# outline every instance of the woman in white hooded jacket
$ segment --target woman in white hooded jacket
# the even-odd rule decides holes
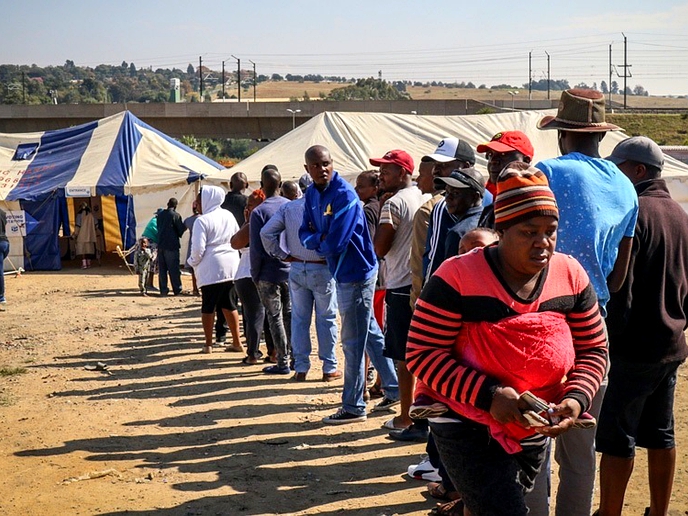
[[[205,338],[204,353],[212,353],[213,329],[216,307],[221,307],[228,321],[231,316],[230,312],[237,309],[229,293],[237,270],[240,258],[239,252],[231,247],[230,239],[239,229],[236,219],[229,211],[220,208],[226,194],[222,188],[214,186],[203,186],[197,198],[198,207],[201,214],[194,223],[191,244],[191,252],[187,263],[194,268],[197,283],[202,295],[202,322]]]

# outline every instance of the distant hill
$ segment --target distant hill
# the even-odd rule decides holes
[[[76,66],[73,61],[67,60],[64,65],[43,67],[32,65],[0,65],[0,99],[0,103],[13,104],[167,102],[170,97],[170,79],[180,80],[181,100],[185,102],[212,101],[224,99],[237,98],[263,100],[304,100],[355,98],[355,87],[361,85],[368,88],[368,95],[374,98],[406,98],[419,100],[468,98],[483,101],[510,101],[516,107],[527,108],[527,88],[503,84],[490,86],[482,84],[477,87],[471,82],[424,82],[400,81],[388,82],[373,78],[361,79],[315,75],[257,75],[255,89],[252,70],[242,70],[238,79],[236,71],[225,71],[224,91],[221,71],[203,67],[200,71],[191,64],[184,69],[167,69],[137,68],[134,63],[123,62],[119,65],[99,65],[93,68]],[[642,86],[636,85],[634,90],[638,95],[628,95],[628,107],[643,108],[688,109],[688,98],[676,99],[649,96]],[[546,99],[546,80],[533,81],[532,99]],[[550,84],[563,88],[569,85],[566,80],[553,80]],[[560,93],[553,90],[549,96],[556,99]],[[621,103],[622,95],[614,95],[614,100]]]

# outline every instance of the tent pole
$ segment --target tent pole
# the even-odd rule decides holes
[[[128,233],[130,220],[129,218],[131,205],[132,196],[130,193],[127,197],[127,206],[125,222],[125,231],[123,237],[123,246],[126,251],[128,249],[127,242]]]

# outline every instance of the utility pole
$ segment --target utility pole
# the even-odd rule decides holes
[[[532,51],[530,51],[529,54],[529,74],[528,89],[529,93],[528,98],[529,102],[531,100],[532,92]]]
[[[624,42],[624,64],[620,65],[624,70],[623,76],[616,74],[624,79],[624,90],[623,94],[624,98],[624,109],[628,108],[627,107],[627,78],[632,77],[632,75],[630,72],[631,65],[628,64],[627,59],[627,38],[623,32]]]
[[[200,90],[200,95],[199,102],[203,102],[203,83],[202,62],[202,56],[199,56],[199,67],[198,72],[199,70],[200,87],[199,92]]]
[[[223,59],[222,64],[222,100],[224,103],[225,99],[225,62]]]
[[[26,92],[25,77],[25,73],[26,72],[22,71],[22,88],[23,104],[26,104]]]
[[[256,82],[257,84],[256,77],[256,65],[253,61],[249,60],[249,61],[253,66],[253,96],[254,104],[256,101]]]
[[[237,73],[238,93],[238,102],[242,101],[241,100],[241,72],[240,59],[232,55],[231,57],[237,60]]]
[[[612,78],[612,71],[613,67],[612,62],[612,43],[610,43],[609,46],[609,79],[608,90],[609,102],[608,100],[609,107],[611,110],[612,102],[612,95],[611,90],[612,90],[611,86]]]
[[[546,50],[545,52],[547,56],[547,99],[550,100],[550,56],[549,54]]]
[[[624,37],[624,109],[628,108],[627,107],[627,79],[629,75],[628,65],[627,58],[627,37],[622,33]]]

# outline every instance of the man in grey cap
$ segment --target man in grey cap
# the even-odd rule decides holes
[[[688,349],[684,332],[688,324],[688,216],[678,203],[671,198],[665,182],[661,177],[664,161],[663,153],[657,144],[648,138],[640,136],[620,141],[609,158],[633,183],[639,199],[639,213],[627,277],[620,291],[612,295],[608,307],[607,323],[609,336],[610,367],[607,391],[602,406],[596,438],[596,450],[602,453],[600,468],[600,516],[621,515],[626,487],[633,469],[636,445],[648,449],[648,475],[651,504],[645,515],[667,515],[671,495],[676,458],[674,431],[673,403],[678,368],[688,356]]]
[[[469,231],[477,227],[483,208],[483,199],[485,188],[485,179],[482,174],[473,167],[460,170],[454,170],[448,177],[439,177],[434,180],[436,188],[445,190],[444,198],[447,210],[458,221],[448,230],[446,238],[444,260],[458,254],[459,243],[462,237]]]

